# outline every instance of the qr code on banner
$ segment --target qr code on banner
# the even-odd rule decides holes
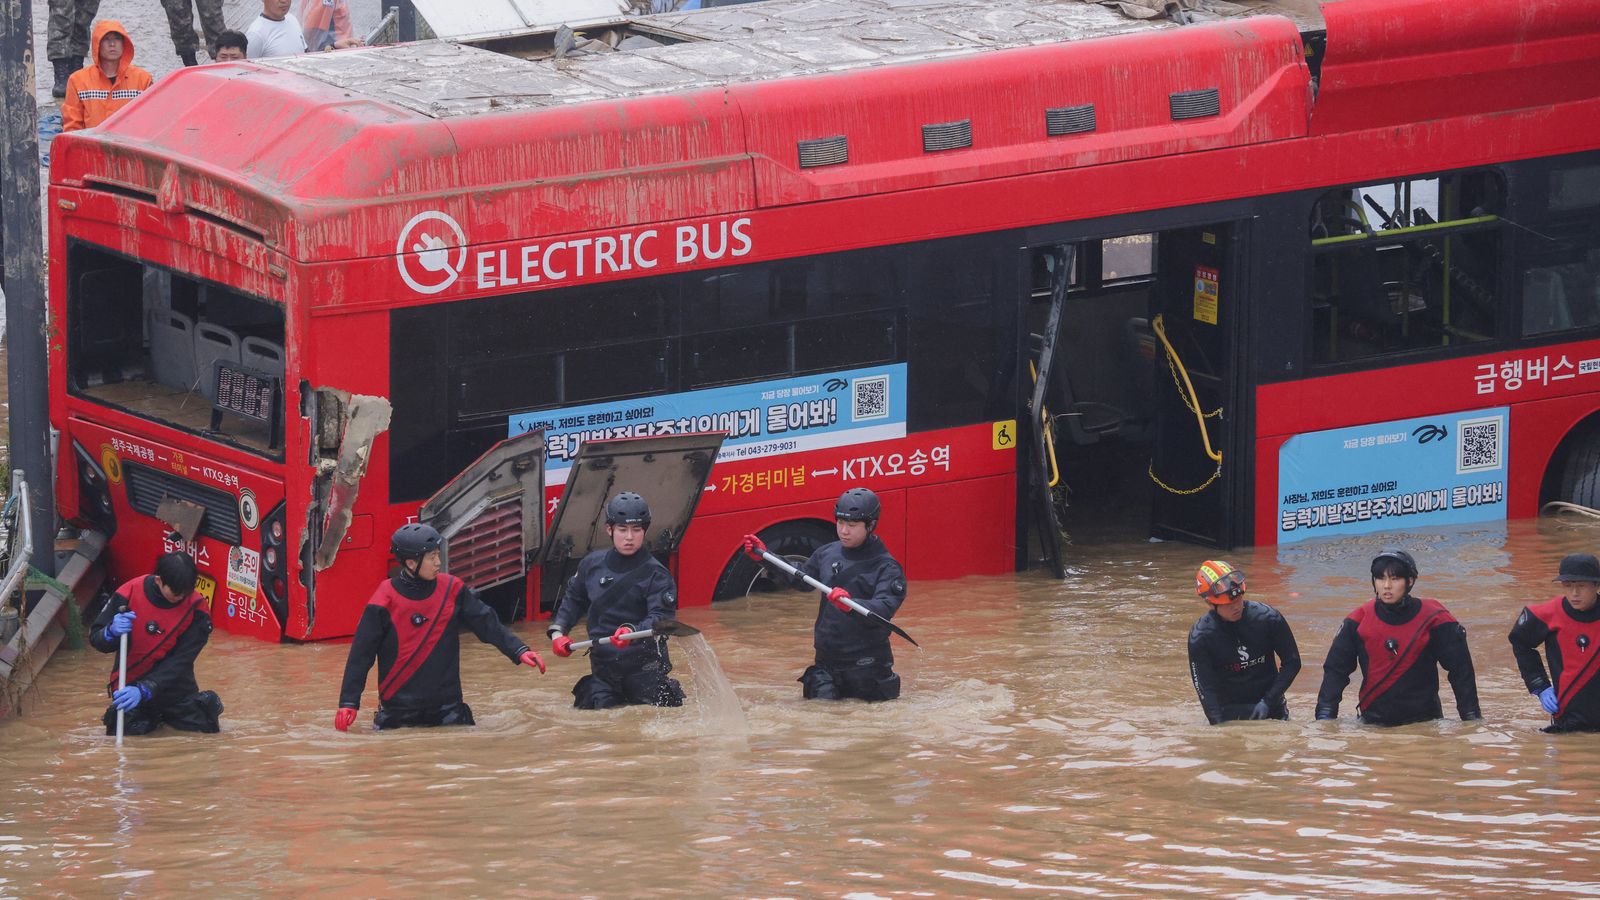
[[[857,421],[887,418],[889,414],[889,375],[879,375],[872,377],[853,379],[852,384],[853,393],[852,420]]]
[[[1457,424],[1458,448],[1457,473],[1500,469],[1502,465],[1502,431],[1503,417],[1495,416],[1476,419],[1460,420]]]

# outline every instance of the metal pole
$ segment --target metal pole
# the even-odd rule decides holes
[[[399,17],[397,25],[398,42],[403,43],[417,40],[416,11],[412,0],[399,0]]]
[[[51,466],[46,341],[47,317],[44,269],[32,23],[32,0],[0,0],[0,112],[3,116],[5,145],[0,161],[0,216],[3,220],[3,260],[10,405],[10,465],[34,474],[37,487],[27,511],[36,543],[33,566],[51,577],[57,573],[54,551],[55,507]]]
[[[620,636],[622,640],[630,642],[655,636],[655,632],[651,629],[646,629],[626,633]],[[611,636],[587,640],[572,644],[570,650],[574,652],[592,647],[596,644],[612,640]]]
[[[119,691],[126,688],[126,674],[129,638],[129,634],[125,633],[119,637],[118,686]],[[116,743],[119,747],[123,741],[125,726],[125,712],[120,706],[117,710],[116,731]]]

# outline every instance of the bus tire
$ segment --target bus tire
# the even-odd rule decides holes
[[[1565,462],[1559,499],[1593,509],[1600,509],[1600,426],[1590,426],[1575,436]]]
[[[771,526],[758,534],[770,552],[784,558],[796,567],[808,558],[819,547],[836,539],[836,532],[825,523],[815,520],[796,520]],[[725,567],[717,582],[713,595],[713,602],[745,598],[753,594],[762,594],[790,591],[788,583],[773,579],[766,567],[758,564],[740,551],[736,551]]]

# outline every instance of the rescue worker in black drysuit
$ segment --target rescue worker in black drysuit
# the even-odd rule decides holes
[[[676,619],[676,585],[669,571],[643,547],[651,519],[647,502],[636,492],[620,492],[606,506],[606,528],[613,547],[586,555],[567,585],[548,629],[555,654],[569,657],[573,641],[565,633],[586,617],[589,635],[598,639],[589,652],[591,671],[573,686],[575,708],[602,709],[625,705],[682,706],[685,695],[678,681],[669,677],[672,667],[665,640],[657,637],[625,642],[619,635],[654,628],[657,623]]]
[[[1284,695],[1302,667],[1295,638],[1283,615],[1269,605],[1244,599],[1246,588],[1244,574],[1223,561],[1209,560],[1202,564],[1196,574],[1197,593],[1211,608],[1194,623],[1187,642],[1191,677],[1209,724],[1215,725],[1234,720],[1288,719]]]
[[[91,627],[90,643],[99,652],[117,654],[123,633],[129,636],[126,687],[118,689],[118,667],[113,663],[107,690],[113,699],[102,719],[108,735],[116,732],[117,709],[124,710],[124,734],[145,735],[165,724],[182,731],[217,733],[223,705],[215,692],[198,690],[194,670],[195,660],[208,641],[213,627],[205,597],[195,590],[197,571],[193,558],[182,552],[171,552],[159,557],[154,574],[124,582],[107,602]]]
[[[1346,617],[1328,652],[1315,713],[1316,720],[1336,718],[1343,691],[1358,665],[1364,675],[1356,710],[1362,723],[1393,726],[1442,718],[1437,669],[1442,666],[1448,675],[1462,722],[1481,719],[1472,661],[1463,626],[1436,600],[1416,598],[1410,594],[1419,574],[1414,559],[1404,550],[1384,549],[1372,562],[1370,570],[1375,597]]]
[[[821,597],[814,627],[815,662],[800,676],[804,698],[833,700],[857,698],[871,702],[894,700],[900,695],[900,677],[894,672],[889,630],[846,605],[842,598],[849,598],[886,619],[892,619],[904,601],[907,587],[903,570],[875,532],[882,507],[877,496],[867,488],[850,488],[839,497],[835,510],[837,541],[817,548],[792,579],[797,590],[814,590],[800,577],[805,574],[833,588]],[[759,561],[767,548],[755,534],[744,537],[745,552]]]
[[[430,526],[415,523],[402,526],[392,537],[391,552],[400,566],[396,574],[379,585],[362,613],[349,651],[334,723],[336,729],[345,732],[355,720],[373,660],[378,664],[379,705],[373,724],[379,730],[415,726],[475,725],[471,708],[464,702],[460,681],[460,631],[464,625],[483,642],[494,646],[511,661],[546,671],[539,656],[505,627],[496,614],[461,580],[442,572],[442,536]]]
[[[1577,553],[1562,558],[1556,580],[1561,583],[1565,595],[1524,608],[1508,636],[1521,673],[1529,692],[1537,696],[1544,711],[1553,717],[1545,732],[1600,731],[1600,680],[1595,677],[1600,668],[1600,561],[1593,554]],[[1548,676],[1538,650],[1542,644],[1549,664]]]

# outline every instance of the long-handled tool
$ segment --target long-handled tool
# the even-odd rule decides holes
[[[885,627],[920,649],[920,645],[906,632],[888,619],[860,604],[852,598],[845,596],[840,599],[854,611]],[[762,550],[760,555],[768,563],[773,565],[791,576],[799,575],[806,583],[824,594],[829,594],[833,589],[829,586],[808,575],[804,574],[781,557],[775,555],[769,551]]]
[[[119,691],[126,688],[126,674],[129,639],[128,633],[124,632],[119,639],[118,682]],[[125,711],[120,706],[117,710],[116,733],[116,743],[119,747],[123,743]]]
[[[667,620],[656,623],[653,628],[629,632],[615,637],[628,642],[654,637],[691,636],[701,633],[697,629],[675,620]],[[587,649],[598,643],[613,641],[613,635],[572,643],[570,650],[575,651]]]

